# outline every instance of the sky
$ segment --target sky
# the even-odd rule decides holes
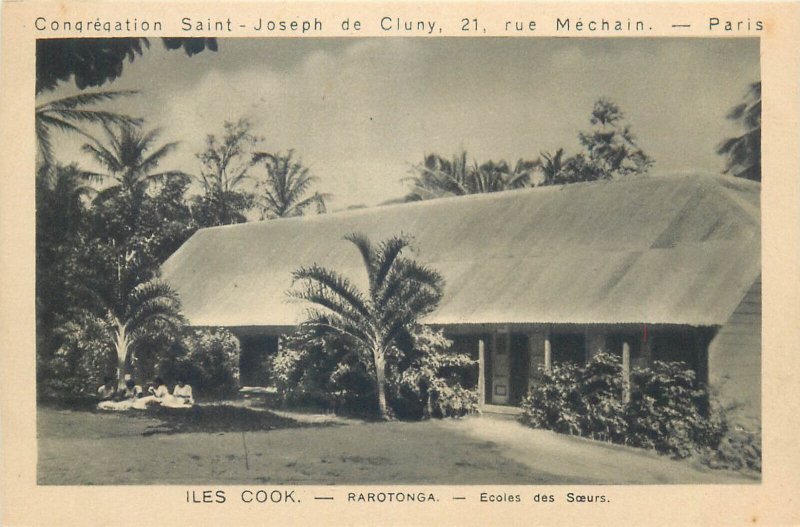
[[[739,132],[735,123],[725,119],[730,109],[741,101],[750,83],[760,80],[758,39],[530,38],[364,38],[360,39],[268,38],[264,39],[219,39],[219,52],[206,51],[189,58],[181,51],[166,51],[157,39],[151,39],[150,49],[125,66],[121,77],[101,89],[136,89],[140,93],[105,107],[144,118],[147,128],[161,128],[163,141],[180,141],[180,147],[159,167],[198,174],[200,166],[195,154],[202,150],[206,134],[222,135],[224,122],[246,117],[264,140],[259,150],[271,152],[293,150],[318,179],[317,190],[331,194],[330,209],[381,203],[405,195],[413,166],[421,162],[425,154],[434,152],[449,158],[463,148],[476,161],[532,159],[563,146],[569,155],[579,152],[578,132],[590,128],[589,117],[594,101],[603,96],[619,104],[641,148],[656,161],[652,173],[721,172],[725,162],[715,151],[720,141]],[[61,161],[77,161],[87,168],[98,169],[79,152],[80,139],[61,136],[55,150]],[[56,90],[38,96],[37,103],[79,92],[72,83],[63,83]]]

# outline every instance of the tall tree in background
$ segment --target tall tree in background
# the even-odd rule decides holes
[[[410,180],[412,188],[406,198],[407,201],[414,201],[471,194],[495,192],[526,187],[530,185],[531,175],[535,167],[535,162],[520,160],[512,166],[506,161],[495,162],[491,160],[479,165],[476,161],[468,163],[466,151],[462,151],[450,160],[436,154],[426,155],[422,164],[413,167],[415,174]]]
[[[750,85],[743,102],[733,108],[726,117],[730,119],[739,122],[744,130],[742,135],[725,140],[716,151],[727,158],[725,172],[737,177],[741,177],[755,181],[761,181],[761,82],[757,82]]]
[[[597,179],[611,179],[615,177],[636,174],[643,174],[652,166],[653,160],[638,147],[635,137],[630,130],[630,126],[624,123],[624,115],[616,104],[606,99],[600,99],[595,102],[589,122],[595,127],[587,132],[579,133],[579,141],[585,150],[588,164],[594,168],[597,174]]]
[[[473,193],[486,193],[517,189],[529,187],[531,182],[531,174],[536,166],[535,162],[520,159],[512,167],[507,161],[503,160],[498,162],[492,161],[488,161],[478,166],[472,176],[473,183],[472,187]]]
[[[266,176],[258,181],[256,185],[256,199],[260,212],[262,220],[268,219],[292,217],[303,215],[309,207],[314,206],[318,214],[326,212],[325,201],[328,195],[316,192],[308,196],[311,187],[318,179],[298,160],[293,159],[294,151],[290,150],[285,154],[256,153],[253,158],[254,162],[263,164],[266,170]]]
[[[107,172],[99,176],[111,183],[100,191],[95,200],[98,207],[98,219],[101,224],[100,229],[104,231],[119,244],[126,245],[128,241],[139,233],[148,192],[152,185],[165,182],[171,179],[180,179],[188,177],[179,171],[156,171],[164,158],[178,146],[177,142],[159,144],[159,130],[144,131],[138,126],[125,123],[117,126],[102,125],[105,135],[104,141],[92,138],[91,142],[84,144],[83,151],[90,155]]]
[[[386,398],[386,356],[399,337],[408,337],[409,328],[437,307],[443,294],[444,280],[438,272],[402,256],[402,252],[409,246],[411,240],[404,236],[393,237],[374,247],[363,234],[353,234],[345,238],[356,246],[361,254],[367,272],[368,290],[362,293],[352,282],[335,271],[317,265],[301,268],[293,273],[293,281],[302,283],[300,289],[291,291],[290,296],[316,305],[308,313],[307,325],[318,328],[327,328],[349,340],[371,366],[376,388],[379,415],[384,419],[388,418]]]
[[[250,171],[255,163],[253,156],[255,148],[263,139],[253,134],[251,123],[245,119],[234,122],[224,122],[224,133],[221,140],[211,133],[206,137],[206,149],[197,156],[202,165],[200,176],[195,179],[200,183],[203,194],[195,198],[192,205],[192,211],[196,221],[200,227],[207,227],[247,222],[246,214],[254,205],[254,194],[243,187],[244,183],[250,178]]]
[[[89,214],[85,204],[95,192],[91,184],[97,181],[94,175],[80,170],[77,166],[48,165],[39,167],[36,180],[36,263],[37,352],[46,359],[59,345],[53,341],[56,327],[67,315],[70,307],[80,304],[82,272],[79,262],[81,249],[86,237]]]
[[[541,185],[563,184],[599,180],[605,180],[621,177],[646,173],[654,162],[638,145],[629,125],[625,124],[623,113],[615,103],[601,98],[594,103],[590,119],[593,128],[585,132],[580,132],[578,138],[584,151],[563,160],[563,149],[557,150],[555,154],[542,154],[539,161],[539,167],[544,176]]]
[[[542,185],[550,185],[565,178],[563,174],[565,167],[563,158],[564,154],[564,148],[558,148],[555,153],[544,152],[540,153],[540,157],[537,161],[537,167],[542,172],[543,178]]]

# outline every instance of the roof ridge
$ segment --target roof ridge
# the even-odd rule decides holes
[[[575,192],[595,186],[636,184],[644,182],[659,182],[687,180],[707,181],[714,180],[722,187],[722,181],[732,178],[719,174],[697,173],[679,173],[645,174],[619,177],[614,179],[586,181],[556,185],[544,185],[493,192],[441,197],[432,199],[380,205],[354,209],[348,209],[322,214],[271,219],[202,228],[197,233],[219,229],[229,229],[291,223],[330,221],[335,218],[350,218],[374,214],[403,207],[410,209],[425,208],[437,206],[450,206],[469,202],[502,200],[513,196],[518,197],[523,195],[542,194],[548,192]]]

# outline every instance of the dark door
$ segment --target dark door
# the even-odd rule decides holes
[[[268,356],[277,352],[277,337],[264,335],[249,335],[240,338],[240,386],[264,386],[268,385],[269,375],[267,368],[266,360]]]
[[[511,335],[510,349],[509,404],[518,405],[526,394],[528,390],[529,368],[530,363],[528,339],[527,335],[515,334]]]

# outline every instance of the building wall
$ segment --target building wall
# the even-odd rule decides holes
[[[737,404],[733,414],[743,425],[759,427],[761,414],[761,278],[759,277],[747,293],[727,322],[719,331],[709,346],[709,379],[724,404]]]

